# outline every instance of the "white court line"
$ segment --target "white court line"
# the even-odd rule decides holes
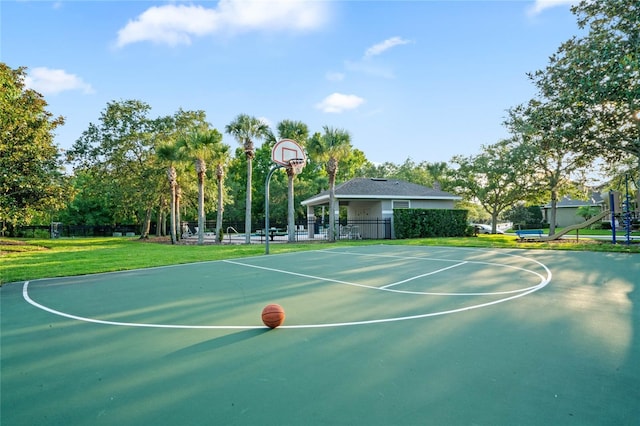
[[[50,308],[34,301],[28,294],[28,289],[29,281],[26,281],[23,286],[23,297],[27,302],[36,307],[50,313],[75,320],[106,325],[110,325],[136,327],[161,328],[184,329],[261,329],[266,328],[263,326],[209,326],[187,325],[155,324],[136,323],[109,321],[73,315]]]
[[[472,292],[462,293],[458,292],[454,293],[444,292],[427,292],[402,290],[366,285],[328,278],[299,273],[285,270],[229,260],[222,260],[221,262],[231,263],[237,265],[295,276],[299,276],[316,280],[330,282],[364,288],[373,290],[404,294],[436,296],[490,296],[497,295],[512,294],[524,292],[536,287],[540,284],[525,288],[513,290],[497,292]],[[509,268],[519,270],[530,273],[539,277],[542,283],[545,279],[541,274],[524,268],[508,265],[486,262],[478,262],[466,261],[462,263],[482,264],[490,266],[496,266]],[[423,260],[435,260],[431,259],[412,258]],[[352,254],[350,253],[340,253],[343,254]],[[415,279],[416,277],[409,279]]]
[[[389,284],[385,286],[380,287],[381,289],[385,289],[417,279],[423,277],[435,274],[444,271],[463,265],[469,263],[466,261],[464,261],[457,264],[442,268],[438,270],[423,274],[412,277],[409,278],[404,280]]]
[[[439,316],[472,310],[494,305],[516,299],[525,296],[543,288],[551,282],[552,274],[547,266],[538,261],[521,256],[502,253],[502,255],[520,258],[537,264],[543,268],[547,274],[546,278],[536,272],[523,268],[487,262],[470,262],[481,264],[501,266],[529,272],[540,277],[541,281],[538,285],[512,292],[490,293],[471,293],[465,294],[457,293],[448,295],[495,295],[518,292],[519,293],[505,298],[480,304],[467,306],[450,310],[409,316],[337,323],[288,325],[284,325],[277,327],[283,329],[299,329],[322,328],[374,324],[408,320]],[[35,307],[56,315],[80,321],[106,325],[151,328],[180,329],[266,329],[266,326],[258,325],[190,325],[168,324],[137,323],[108,321],[74,315],[53,309],[34,301],[28,294],[29,280],[23,284],[23,299]],[[310,278],[350,285],[382,291],[415,294],[432,294],[430,293],[423,293],[400,291],[369,286],[359,284],[296,273],[231,261],[224,262],[274,271]],[[447,295],[446,293],[432,293],[436,295]]]
[[[229,263],[246,267],[254,268],[296,276],[317,280],[330,282],[365,288],[378,289],[378,287],[376,287],[344,281],[340,280],[316,276],[305,274],[289,271],[273,268],[249,264],[236,261],[228,260],[221,260],[225,263]]]
[[[430,261],[453,262],[459,262],[459,259],[454,259],[436,258],[416,256],[406,256],[383,254],[359,253],[344,251],[340,251],[336,249],[323,249],[317,251],[326,253],[357,256],[368,257],[375,257],[396,259],[407,260],[426,260]]]

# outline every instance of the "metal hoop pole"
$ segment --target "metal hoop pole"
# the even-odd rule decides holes
[[[270,180],[274,172],[279,169],[284,167],[278,164],[272,167],[269,172],[266,178],[265,187],[265,227],[264,231],[265,241],[265,254],[269,254],[269,190]]]

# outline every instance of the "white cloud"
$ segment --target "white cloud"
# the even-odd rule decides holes
[[[352,72],[357,72],[367,74],[373,76],[391,79],[395,78],[393,70],[387,66],[376,63],[377,62],[370,59],[396,46],[412,43],[413,42],[396,36],[387,39],[368,48],[365,52],[363,58],[357,61],[344,61],[345,70]],[[329,76],[334,74],[339,75],[338,73],[327,73],[327,79],[330,79]]]
[[[345,77],[345,74],[340,72],[328,72],[325,74],[325,78],[329,81],[343,81]]]
[[[269,1],[261,0],[248,1],[244,0],[220,0],[217,11],[224,23],[232,29],[241,31],[246,30],[259,30],[263,29],[270,30],[276,29],[281,30],[291,29],[298,30],[308,30],[315,29],[323,25],[327,17],[328,8],[326,2],[318,1],[292,0],[273,0]]]
[[[121,47],[131,43],[147,41],[174,46],[181,44],[190,44],[193,37],[219,33],[230,34],[249,31],[306,31],[321,27],[327,19],[329,3],[321,1],[281,0],[266,1],[262,0],[249,1],[245,0],[221,0],[214,9],[195,5],[173,4],[151,7],[118,31],[116,46]]]
[[[328,113],[340,113],[346,110],[350,110],[356,108],[366,101],[364,99],[355,95],[349,95],[338,93],[333,93],[316,105],[316,108]]]
[[[537,15],[541,13],[546,9],[559,6],[566,5],[571,5],[579,3],[580,0],[535,0],[534,4],[527,11],[528,15],[533,16]]]
[[[122,47],[127,44],[144,41],[149,41],[174,46],[180,44],[190,44],[192,36],[201,36],[214,31],[221,24],[215,11],[198,6],[172,5],[158,6],[151,7],[144,12],[135,20],[130,22],[122,29],[118,31],[117,47]]]
[[[39,92],[44,95],[54,95],[64,91],[79,90],[86,94],[91,94],[95,92],[91,85],[85,82],[79,77],[73,74],[69,74],[65,71],[60,69],[51,69],[44,67],[36,67],[31,70],[25,78],[24,82],[26,87]]]
[[[396,36],[385,40],[384,41],[374,45],[367,49],[364,56],[365,58],[369,58],[380,54],[387,50],[392,48],[396,46],[411,43],[410,40],[403,39],[400,37]]]

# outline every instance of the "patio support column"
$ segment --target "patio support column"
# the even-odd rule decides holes
[[[315,218],[314,207],[310,205],[307,205],[307,216],[308,238],[310,239],[314,239],[315,235]]]

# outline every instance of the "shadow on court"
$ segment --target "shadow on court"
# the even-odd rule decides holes
[[[215,262],[71,279],[43,280],[29,284],[29,297],[53,310],[98,320],[132,323],[136,326],[95,323],[61,316],[26,303],[20,283],[1,287],[1,425],[202,425],[604,425],[637,425],[640,417],[640,295],[640,257],[636,255],[572,252],[459,250],[435,247],[371,246],[331,252],[312,252],[242,259],[239,263]],[[305,328],[260,328],[260,309],[270,302],[281,302],[288,314],[285,325],[310,326]],[[549,284],[522,297],[500,301],[536,284],[545,273],[544,264],[553,275]],[[464,308],[451,313],[396,321],[365,321]],[[394,293],[377,289],[391,283],[397,291],[408,290],[414,293]],[[221,324],[249,327],[245,329],[214,328]],[[158,325],[177,325],[185,328],[162,328]]]
[[[234,332],[230,334],[218,337],[186,347],[166,356],[169,358],[175,358],[197,356],[215,351],[222,348],[242,342],[246,340],[255,338],[273,330],[270,329],[265,329],[253,329]]]

